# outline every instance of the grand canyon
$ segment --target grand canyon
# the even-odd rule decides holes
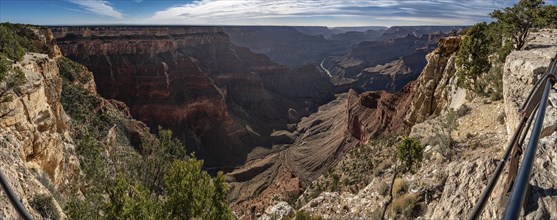
[[[490,22],[471,23],[404,25],[369,25],[332,27],[313,25],[279,25],[86,24],[76,25],[57,23],[38,25],[0,23],[0,172],[4,190],[0,194],[0,215],[7,219],[137,219],[463,219],[496,219],[508,216],[505,208],[511,199],[513,161],[507,165],[476,217],[472,213],[496,170],[507,145],[512,146],[514,133],[526,116],[521,106],[530,100],[529,93],[545,81],[557,55],[557,34],[554,2],[522,0],[506,9],[495,8]],[[537,138],[521,133],[525,142],[539,141],[526,196],[521,201],[520,219],[557,219],[555,187],[557,143],[557,91],[550,88],[545,96],[547,106],[533,108],[543,110]],[[509,8],[524,13],[540,12],[522,38],[513,38],[512,27],[503,16]],[[70,2],[94,13],[89,3]],[[185,8],[209,3],[196,0]],[[512,156],[520,158],[522,151],[515,147]],[[113,6],[105,1],[95,1],[103,6]],[[2,7],[16,7],[7,2]]]

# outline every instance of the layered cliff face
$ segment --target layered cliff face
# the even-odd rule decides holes
[[[181,139],[189,149],[197,152],[199,157],[206,158],[209,166],[241,164],[245,161],[249,152],[256,146],[270,146],[274,141],[269,137],[273,130],[286,128],[286,124],[294,122],[302,116],[316,108],[315,104],[332,97],[331,86],[324,74],[311,67],[306,67],[292,71],[283,66],[273,63],[266,57],[232,45],[221,28],[211,27],[60,27],[52,29],[64,54],[70,58],[89,67],[94,74],[99,93],[105,97],[120,100],[128,105],[133,116],[154,128],[159,125],[173,130],[175,135]]]
[[[384,32],[380,39],[389,39],[400,38],[408,35],[412,35],[417,37],[434,33],[443,33],[448,34],[452,32],[458,32],[466,28],[466,26],[392,26]]]
[[[23,74],[23,83],[15,88],[6,90],[6,80],[0,83],[2,102],[0,108],[0,167],[9,184],[24,206],[35,219],[46,219],[67,218],[62,209],[71,201],[82,198],[90,186],[85,180],[88,174],[87,170],[95,169],[82,161],[90,161],[92,157],[97,158],[103,155],[119,153],[127,157],[110,157],[101,164],[111,167],[113,174],[117,169],[130,165],[126,158],[132,158],[139,155],[136,151],[140,146],[142,141],[154,139],[146,125],[131,118],[129,111],[124,103],[113,100],[106,100],[97,95],[92,73],[82,66],[62,56],[52,33],[48,29],[21,25],[13,25],[15,31],[32,42],[40,53],[30,52],[25,54],[22,61],[12,63],[8,78],[14,77],[15,72],[20,70]],[[19,219],[18,214],[2,190],[0,197],[0,215],[7,219]],[[95,146],[103,150],[96,153],[86,154]]]
[[[56,62],[45,54],[37,54],[33,53],[25,55],[24,60],[13,65],[23,71],[27,82],[11,94],[12,101],[4,104],[8,106],[0,119],[1,153],[1,163],[2,171],[26,206],[35,215],[40,218],[35,210],[28,205],[37,196],[41,194],[52,195],[47,187],[55,187],[61,191],[68,185],[72,176],[79,172],[79,162],[75,154],[75,146],[71,137],[67,117],[59,101],[62,86]],[[2,215],[16,217],[17,213],[8,202],[1,204]],[[8,200],[2,191],[2,202]]]
[[[406,121],[410,124],[415,124],[423,122],[432,115],[438,116],[441,111],[445,110],[450,103],[451,97],[458,89],[456,83],[455,70],[455,61],[460,41],[460,37],[447,37],[439,40],[439,47],[426,56],[427,64],[416,81],[415,98],[410,106],[410,111],[406,116]],[[458,97],[465,95],[465,91],[461,89],[458,93]]]
[[[79,162],[75,154],[75,145],[72,139],[69,123],[69,119],[61,105],[60,100],[62,85],[57,63],[53,58],[60,58],[60,52],[50,31],[45,29],[26,27],[18,30],[38,48],[48,54],[28,53],[24,56],[22,61],[11,64],[11,68],[19,70],[23,73],[23,84],[12,90],[5,90],[6,82],[0,83],[3,93],[1,98],[12,97],[6,102],[2,101],[0,111],[0,167],[6,178],[25,206],[35,218],[42,219],[33,204],[36,198],[43,195],[51,196],[58,192],[67,192],[73,176],[79,173]],[[2,190],[1,197],[4,202],[0,205],[1,215],[7,218],[17,218],[18,214],[8,201],[4,192]],[[54,202],[55,211],[61,213],[60,207],[58,201]]]

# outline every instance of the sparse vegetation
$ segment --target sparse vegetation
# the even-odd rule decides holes
[[[302,220],[321,220],[322,218],[323,217],[319,216],[320,215],[314,216],[307,212],[303,211],[297,211],[294,216],[294,218],[290,217],[285,219]]]
[[[26,30],[28,27],[24,25],[5,23],[0,23],[0,39],[2,39],[0,42],[0,59],[8,58],[13,61],[21,61],[26,52],[39,51],[33,43],[33,42],[23,35],[22,31]]]
[[[387,196],[389,192],[389,185],[385,182],[381,182],[377,188],[378,188],[377,191],[378,191],[380,195],[385,196]]]
[[[55,220],[60,219],[60,216],[57,210],[52,197],[45,194],[39,194],[34,197],[30,203],[34,210],[36,210],[43,218],[47,219],[51,219]]]
[[[469,113],[470,111],[470,106],[469,108],[466,104],[462,104],[458,109],[456,112],[456,116],[458,117],[462,117]]]
[[[498,115],[497,120],[499,123],[499,124],[503,125],[505,124],[505,120],[506,116],[505,112],[502,112]]]
[[[399,215],[401,215],[405,217],[410,219],[419,216],[420,210],[415,208],[418,206],[418,195],[414,193],[409,193],[401,196],[395,199],[390,207],[389,211],[392,216]]]
[[[380,219],[384,219],[386,214],[387,210],[393,201],[396,194],[401,192],[404,187],[403,187],[403,183],[399,182],[396,193],[395,190],[395,185],[398,173],[404,173],[409,171],[413,171],[413,167],[419,166],[423,158],[423,148],[420,143],[420,142],[411,138],[405,138],[398,144],[396,158],[398,159],[395,163],[395,171],[394,171],[390,186],[390,194],[389,199],[384,206],[382,214]]]
[[[13,109],[7,109],[6,104],[12,101],[14,97],[9,93],[13,93],[19,86],[23,85],[26,81],[26,77],[22,70],[18,67],[12,67],[0,54],[0,119],[13,113]]]

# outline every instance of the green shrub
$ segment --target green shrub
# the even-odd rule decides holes
[[[201,170],[204,161],[191,158],[185,161],[176,160],[172,165],[164,177],[166,194],[167,198],[164,204],[164,212],[168,214],[170,219],[190,219],[194,218],[209,219],[232,219],[231,213],[224,200],[227,191],[222,174],[219,174],[220,177],[213,180],[206,172]],[[221,205],[213,205],[216,203]]]
[[[397,146],[397,156],[400,163],[402,172],[412,169],[413,165],[419,166],[423,158],[423,148],[418,140],[410,138],[406,138]]]
[[[489,95],[491,100],[494,101],[501,100],[503,97],[503,71],[501,67],[500,66],[496,66],[492,68],[491,68],[486,77],[486,80],[490,85]]]
[[[462,104],[458,109],[456,112],[456,116],[461,117],[462,117],[469,113],[470,112],[470,108],[465,104]]]
[[[31,201],[31,205],[43,218],[48,219],[60,219],[60,216],[57,210],[52,197],[45,194],[39,194],[34,197]]]
[[[126,177],[120,176],[115,181],[115,185],[109,191],[109,201],[105,210],[105,214],[108,219],[161,219],[161,212],[160,208],[151,196],[150,192],[139,183],[132,183]]]

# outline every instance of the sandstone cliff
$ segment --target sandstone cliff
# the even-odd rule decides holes
[[[425,57],[428,63],[425,67],[416,81],[415,94],[415,98],[409,108],[409,112],[406,119],[409,124],[414,124],[423,122],[432,115],[438,116],[450,103],[448,103],[452,96],[457,91],[455,72],[455,66],[456,54],[460,41],[460,37],[447,37],[439,40],[439,47]],[[459,94],[460,96],[466,91],[460,90]],[[452,106],[453,108],[458,106]]]
[[[27,28],[27,35],[34,43],[48,48],[49,54],[29,53],[24,56],[23,61],[12,64],[12,68],[21,69],[25,76],[25,83],[16,89],[5,94],[12,97],[11,102],[1,104],[5,106],[2,110],[0,121],[0,167],[13,189],[20,198],[22,202],[35,218],[41,219],[40,215],[32,205],[34,200],[41,195],[51,196],[61,191],[66,193],[72,177],[79,172],[79,162],[75,154],[75,145],[72,139],[69,124],[69,119],[61,105],[60,100],[62,89],[62,83],[56,61],[52,59],[60,56],[58,47],[52,41],[52,35],[49,30],[34,28]],[[8,219],[18,218],[16,210],[12,207],[2,190],[1,199],[0,214]],[[55,204],[61,213],[61,210],[57,200]]]
[[[30,52],[25,54],[22,61],[16,62],[11,65],[14,69],[20,69],[24,75],[24,83],[16,88],[7,91],[2,97],[11,96],[10,101],[1,103],[0,122],[0,167],[10,185],[25,207],[35,219],[50,219],[59,217],[63,219],[66,217],[62,210],[70,201],[86,193],[87,184],[83,180],[87,169],[81,161],[88,160],[83,153],[89,146],[84,147],[86,136],[90,137],[93,132],[98,135],[94,141],[108,154],[118,152],[132,157],[137,154],[134,148],[139,147],[142,141],[153,138],[144,124],[132,119],[125,104],[114,100],[106,100],[97,95],[92,73],[82,66],[62,56],[51,31],[44,28],[20,25],[15,27],[37,47],[40,53]],[[2,191],[0,197],[0,215],[7,219],[19,219],[17,212],[8,201],[6,194]],[[102,161],[116,169],[123,160],[119,157],[117,161]],[[2,89],[7,85],[2,81]]]

